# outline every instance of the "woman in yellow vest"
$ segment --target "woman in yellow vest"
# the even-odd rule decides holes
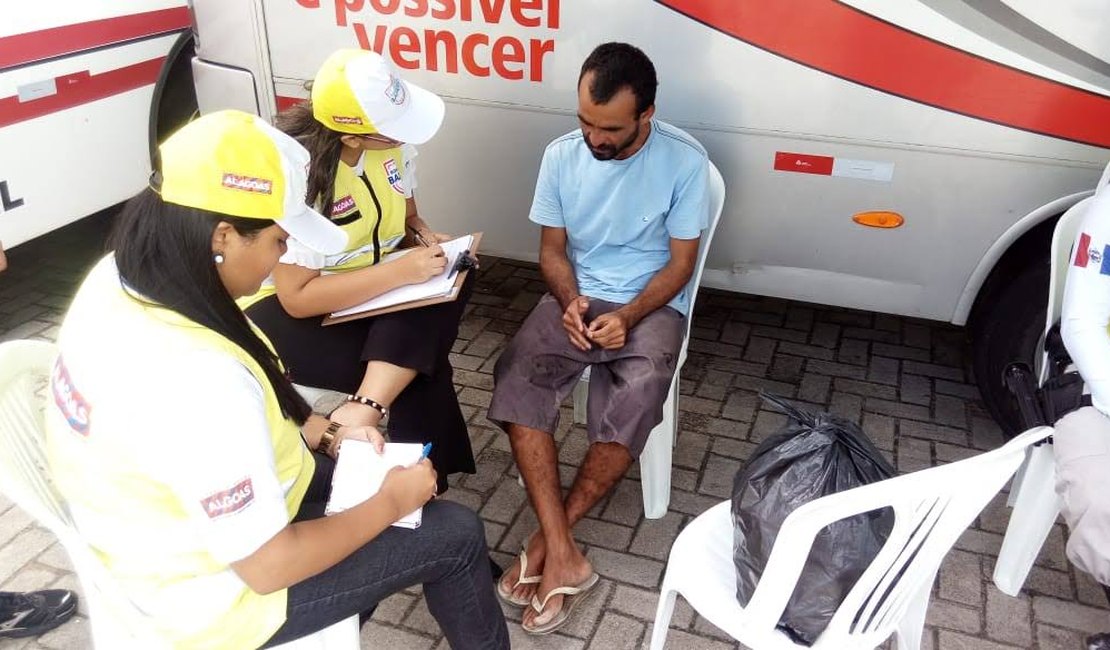
[[[290,240],[290,249],[260,292],[240,304],[273,341],[296,383],[339,391],[349,397],[330,417],[345,424],[376,425],[388,414],[391,441],[433,441],[432,459],[440,474],[439,487],[446,490],[448,473],[476,471],[466,423],[456,398],[449,356],[473,280],[469,278],[455,301],[322,327],[320,317],[358,304],[400,286],[423,282],[444,271],[446,261],[439,243],[448,237],[432,231],[419,216],[413,196],[415,146],[431,139],[444,119],[444,102],[434,94],[400,79],[380,55],[352,48],[335,52],[323,63],[312,84],[311,99],[278,115],[276,125],[307,147],[312,157],[307,200],[349,234],[349,244],[342,253],[324,256]],[[383,255],[403,246],[413,249],[398,260],[379,265]]]
[[[288,235],[321,252],[341,251],[347,241],[341,230],[304,204],[308,152],[291,138],[246,112],[223,111],[203,116],[175,133],[160,148],[160,167],[145,190],[127,204],[112,236],[114,252],[99,262],[80,287],[58,336],[60,354],[52,375],[47,422],[51,471],[82,535],[135,609],[118,615],[144,647],[207,648],[255,648],[284,643],[371,608],[391,593],[422,582],[429,608],[454,648],[508,648],[506,627],[492,588],[482,525],[472,511],[445,501],[429,501],[436,489],[436,472],[428,461],[390,471],[377,495],[344,512],[320,518],[330,479],[310,449],[333,456],[341,439],[358,437],[382,445],[381,435],[373,427],[346,427],[315,415],[294,389],[268,341],[246,318],[234,299],[255,293],[285,251]],[[422,527],[412,530],[389,526],[403,515],[423,505]]]

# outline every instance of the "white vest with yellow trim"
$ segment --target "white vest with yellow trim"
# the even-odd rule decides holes
[[[135,450],[134,427],[125,435],[103,424],[125,417],[129,382],[158,382],[157,376],[121,377],[121,370],[102,363],[122,344],[121,365],[134,365],[130,358],[147,354],[156,368],[162,350],[226,354],[247,368],[261,385],[278,481],[286,487],[285,504],[289,520],[296,514],[313,475],[314,459],[303,443],[298,425],[282,416],[276,396],[260,366],[236,344],[172,311],[139,303],[124,293],[111,255],[96,266],[83,283],[65,320],[59,339],[65,364],[54,370],[70,382],[68,364],[74,370],[72,380],[81,392],[81,411],[67,414],[52,402],[47,409],[48,452],[53,476],[87,541],[138,608],[169,609],[179,602],[180,610],[162,617],[152,611],[146,622],[175,648],[253,648],[267,641],[286,618],[286,589],[261,596],[247,587],[226,564],[215,559],[202,546],[185,547],[184,535],[170,538],[156,548],[136,550],[133,540],[119,538],[119,528],[142,526],[149,531],[188,530],[189,522],[185,509],[171,487],[149,470]],[[173,417],[174,408],[204,408],[189,401],[189,395],[166,396],[166,417]],[[174,373],[174,367],[163,367],[159,372]],[[92,415],[82,422],[81,412]]]

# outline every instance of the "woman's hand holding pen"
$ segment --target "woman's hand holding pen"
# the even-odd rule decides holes
[[[426,458],[408,467],[394,467],[387,473],[379,492],[397,507],[397,517],[399,518],[421,507],[435,496],[437,489],[437,474],[430,460]]]
[[[437,244],[425,247],[416,247],[402,257],[397,261],[402,278],[406,284],[416,284],[424,282],[442,273],[446,269],[447,259],[442,247]]]

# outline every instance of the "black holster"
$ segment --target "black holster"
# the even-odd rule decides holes
[[[1047,421],[1053,425],[1066,415],[1082,407],[1091,405],[1090,395],[1083,395],[1084,382],[1078,372],[1068,372],[1049,378],[1038,391]]]

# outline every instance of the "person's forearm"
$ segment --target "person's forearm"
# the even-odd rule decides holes
[[[391,501],[380,493],[351,509],[329,516],[288,525],[256,551],[251,562],[233,563],[233,568],[254,591],[264,594],[292,586],[333,566],[370,541],[403,515]]]
[[[568,305],[579,295],[577,283],[573,268],[566,256],[565,252],[548,250],[541,248],[540,257],[540,269],[549,290],[565,311]]]
[[[311,279],[298,289],[290,290],[283,287],[282,282],[277,281],[277,294],[284,309],[294,318],[304,318],[323,315],[359,304],[376,296],[406,284],[386,263],[346,272],[320,275]]]
[[[624,316],[630,329],[646,316],[657,309],[666,305],[682,290],[689,281],[693,271],[693,265],[681,262],[672,257],[670,261],[652,277],[642,292],[633,300],[617,310]]]
[[[411,229],[419,232],[426,231],[431,232],[432,230],[428,224],[416,213],[406,216],[406,226]]]

